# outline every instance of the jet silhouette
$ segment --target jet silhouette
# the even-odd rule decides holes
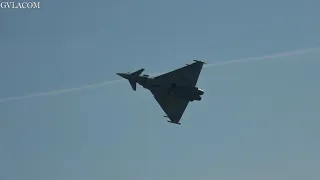
[[[187,107],[189,102],[195,101],[201,101],[204,91],[197,87],[196,86],[200,73],[205,62],[194,60],[194,63],[187,65],[181,68],[175,70],[155,77],[151,77],[145,74],[141,76],[141,74],[145,69],[140,69],[132,73],[118,73],[116,74],[128,80],[133,90],[136,91],[136,85],[137,83],[151,92],[158,103],[166,114],[164,117],[170,118],[168,122],[181,125],[180,120]]]

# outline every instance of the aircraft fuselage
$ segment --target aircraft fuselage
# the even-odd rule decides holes
[[[191,87],[187,86],[183,87],[184,86],[178,86],[174,83],[168,84],[164,84],[152,78],[151,78],[144,76],[136,76],[135,79],[136,82],[146,89],[151,90],[161,91],[165,91],[168,95],[174,96],[178,98],[183,99],[190,101],[194,101],[195,100],[200,101],[201,99],[201,97],[204,93],[204,91],[197,87]]]

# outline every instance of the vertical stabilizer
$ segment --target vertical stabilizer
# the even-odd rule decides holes
[[[136,91],[136,81],[134,79],[133,77],[133,79],[129,79],[129,82],[133,90]],[[132,76],[139,76],[145,69],[142,68],[130,74]]]
[[[138,76],[146,69],[141,68],[143,69],[140,69],[132,73],[131,74],[131,75]]]
[[[132,73],[118,73],[116,74],[128,80],[133,90],[136,91],[136,83],[138,82],[136,82],[139,76],[145,69],[142,68]]]

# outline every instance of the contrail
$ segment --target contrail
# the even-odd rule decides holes
[[[220,66],[238,63],[243,63],[251,61],[256,61],[260,60],[273,59],[283,57],[287,57],[299,55],[315,51],[320,51],[320,47],[316,47],[314,48],[310,48],[291,51],[284,52],[268,55],[256,57],[252,57],[240,59],[214,63],[207,64],[204,66],[205,68],[212,67]],[[97,88],[99,87],[117,83],[124,81],[123,79],[119,80],[106,81],[99,83],[95,84],[87,85],[80,87],[65,89],[51,91],[47,92],[43,92],[26,95],[20,96],[10,97],[4,98],[0,98],[0,103],[16,100],[25,99],[42,96],[47,96],[54,95],[71,92],[83,90],[93,88]]]
[[[31,98],[41,96],[45,96],[54,95],[71,92],[76,91],[84,90],[85,89],[96,88],[98,87],[107,85],[117,83],[122,81],[124,80],[114,80],[110,81],[106,81],[99,83],[95,84],[87,85],[80,87],[65,89],[57,90],[46,92],[41,92],[27,95],[11,97],[6,98],[2,98],[0,99],[0,103],[15,100],[17,100]]]
[[[273,59],[283,57],[287,57],[299,55],[315,51],[320,51],[320,47],[314,47],[316,48],[311,48],[303,49],[292,51],[283,52],[269,55],[262,56],[256,57],[252,57],[240,59],[227,61],[223,62],[211,63],[206,65],[205,67],[211,67],[227,65],[237,63],[242,63],[250,61],[256,61],[269,59]]]

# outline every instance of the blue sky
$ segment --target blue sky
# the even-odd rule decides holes
[[[185,113],[180,127],[165,122],[164,114],[149,92],[139,87],[135,93],[127,82],[118,83],[91,89],[49,96],[43,96],[0,103],[0,180],[98,180],[102,179],[179,180],[211,180],[302,179],[319,180],[320,154],[320,110],[320,70],[320,52],[310,52],[303,55],[206,68],[202,72],[198,85],[205,90],[203,101],[190,104]],[[0,9],[1,25],[0,97],[3,98],[82,86],[120,78],[114,73],[131,71],[146,67],[146,73],[154,73],[172,70],[199,58],[214,63],[255,56],[261,56],[286,51],[320,46],[319,2],[314,1],[282,0],[256,1],[250,0],[236,1],[144,0],[90,1],[55,1],[41,0],[41,10]]]

